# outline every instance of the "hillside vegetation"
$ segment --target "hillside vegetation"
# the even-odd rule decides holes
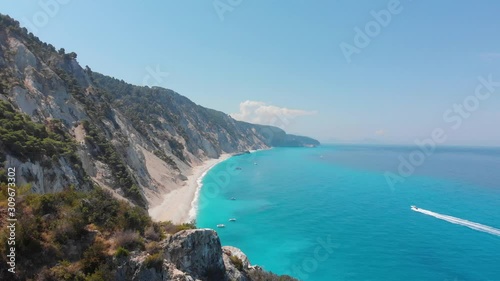
[[[142,209],[114,199],[109,193],[97,188],[91,192],[78,192],[71,188],[59,193],[42,195],[26,193],[17,197],[17,213],[18,221],[16,234],[17,262],[17,280],[111,280],[117,265],[113,257],[127,257],[131,251],[147,251],[154,256],[159,250],[154,245],[168,234],[172,234],[182,230],[194,228],[194,225],[174,225],[170,223],[153,223],[147,213]],[[5,280],[11,276],[6,270],[8,247],[6,241],[8,233],[4,225],[0,234],[1,255],[0,268],[0,279]],[[1,184],[0,203],[3,209],[6,205],[7,188],[5,184]]]
[[[142,208],[131,206],[127,203],[116,200],[110,193],[97,188],[90,192],[77,192],[72,187],[56,194],[34,194],[29,192],[29,187],[22,187],[17,197],[16,217],[20,218],[16,226],[16,274],[14,278],[7,270],[7,256],[10,246],[6,243],[9,234],[4,221],[1,222],[0,243],[0,280],[75,281],[100,281],[115,280],[118,270],[134,256],[145,256],[144,267],[160,271],[164,262],[165,249],[161,246],[170,235],[189,229],[196,228],[191,224],[175,225],[169,222],[154,223]],[[258,270],[249,272],[250,280],[295,280],[292,278],[273,274]],[[0,184],[0,207],[3,211],[7,205],[7,184]],[[128,276],[126,280],[132,280],[132,276]]]

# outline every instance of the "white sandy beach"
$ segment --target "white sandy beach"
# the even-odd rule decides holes
[[[150,216],[156,221],[171,221],[174,223],[183,223],[190,222],[191,219],[190,214],[199,186],[198,181],[207,171],[217,164],[232,156],[229,154],[223,154],[217,159],[210,159],[204,162],[200,165],[192,168],[191,171],[183,185],[171,191],[164,195],[163,200],[160,204],[156,205],[149,209]]]

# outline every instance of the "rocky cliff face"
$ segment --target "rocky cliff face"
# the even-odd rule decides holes
[[[22,167],[18,175],[22,183],[30,183],[35,192],[53,192],[70,185],[89,190],[93,183],[111,191],[115,196],[144,207],[183,181],[190,167],[208,158],[216,158],[222,153],[232,153],[275,146],[299,146],[320,144],[313,139],[287,135],[283,130],[268,126],[255,125],[236,121],[224,113],[202,107],[171,90],[155,87],[138,87],[92,71],[89,67],[83,68],[78,64],[75,53],[65,53],[64,49],[57,51],[52,45],[42,42],[35,36],[19,26],[18,22],[6,16],[0,15],[0,99],[8,103],[37,123],[47,125],[50,120],[60,120],[64,133],[69,134],[76,145],[75,152],[78,156],[79,165],[70,165],[66,155],[55,155],[52,162],[41,156],[39,160],[19,158],[11,151],[11,142],[0,142],[0,150],[10,165]]]
[[[240,250],[234,247],[221,247],[220,241],[215,231],[208,229],[199,229],[197,230],[185,230],[169,237],[165,240],[161,242],[161,255],[157,263],[153,265],[147,262],[148,254],[143,252],[136,253],[128,258],[121,260],[122,264],[119,268],[116,276],[117,280],[145,281],[166,280],[193,281],[197,280],[238,281],[267,280],[287,280],[291,281],[296,280],[290,277],[284,276],[279,277],[273,274],[264,272],[260,267],[251,265],[245,254]]]

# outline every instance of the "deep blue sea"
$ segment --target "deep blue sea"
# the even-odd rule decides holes
[[[500,281],[500,237],[494,230],[500,228],[500,148],[478,148],[442,147],[420,159],[423,154],[413,153],[413,174],[408,166],[398,173],[398,166],[415,151],[417,147],[389,146],[357,146],[340,145],[312,148],[278,148],[230,158],[211,169],[204,178],[200,194],[197,227],[217,229],[223,245],[230,245],[240,248],[248,255],[250,262],[278,274],[288,274],[302,280],[354,281],[358,280],[385,281]],[[434,213],[438,217],[410,210],[411,204]],[[226,228],[215,228],[219,224],[225,224]],[[441,214],[455,217],[442,219]],[[237,218],[236,222],[229,222],[229,218]],[[388,171],[393,176],[387,181]]]

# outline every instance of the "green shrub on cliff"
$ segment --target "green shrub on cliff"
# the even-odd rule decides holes
[[[134,250],[145,247],[143,241],[138,232],[127,230],[125,231],[121,231],[115,234],[114,238],[116,247],[117,246],[128,250]]]
[[[129,256],[130,254],[130,252],[126,249],[122,247],[119,247],[116,251],[115,255],[114,256],[118,258],[125,257]]]
[[[243,264],[242,260],[237,257],[238,256],[230,256],[230,260],[233,265],[239,270],[242,271],[243,269]]]
[[[101,265],[106,264],[106,260],[108,257],[106,253],[107,248],[105,244],[97,239],[83,254],[83,259],[81,260],[82,268],[83,272],[87,274],[91,274],[95,272]]]
[[[10,103],[0,99],[0,145],[11,154],[23,160],[37,160],[50,159],[54,156],[57,158],[61,156],[68,156],[72,163],[78,163],[79,161],[75,153],[76,147],[70,136],[66,134],[62,128],[62,123],[58,120],[51,120],[47,125],[36,123],[30,120],[29,116],[16,111]]]
[[[144,264],[147,268],[154,268],[159,271],[161,269],[163,262],[163,257],[161,253],[157,253],[157,254],[150,255],[145,259]]]
[[[39,280],[108,280],[116,266],[113,262],[113,256],[126,257],[129,253],[125,246],[131,250],[144,250],[145,241],[152,245],[150,241],[141,235],[147,229],[155,232],[155,240],[157,235],[165,238],[165,234],[158,224],[153,223],[145,210],[115,199],[110,193],[100,189],[96,189],[89,192],[79,192],[69,188],[64,191],[52,194],[37,194],[22,192],[18,193],[16,209],[19,219],[16,226],[16,253],[18,273],[15,278],[10,280],[27,280],[39,275]],[[4,279],[1,272],[6,272],[6,257],[9,249],[7,244],[8,232],[3,220],[0,224],[0,281]],[[114,244],[115,238],[122,233],[132,233],[132,239],[126,239]],[[4,206],[7,202],[6,196],[0,196],[0,206]],[[0,194],[5,194],[7,185],[0,185]],[[105,279],[98,279],[106,275]]]

